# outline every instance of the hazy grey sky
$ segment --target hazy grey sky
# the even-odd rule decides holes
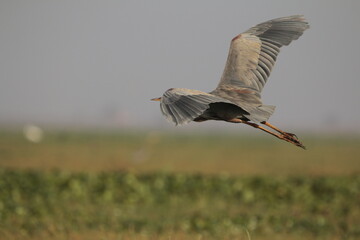
[[[299,40],[282,49],[277,62],[263,93],[263,102],[278,106],[270,121],[276,125],[295,129],[312,130],[333,128],[338,131],[354,129],[360,133],[360,81],[358,75],[360,64],[360,1],[303,1],[208,1],[117,1],[64,0],[60,1],[40,0],[0,0],[0,124],[19,123],[55,124],[60,125],[85,124],[135,127],[139,126],[162,127],[172,127],[161,115],[158,103],[150,102],[149,98],[160,97],[169,87],[180,87],[210,91],[216,86],[223,70],[230,41],[235,35],[261,22],[274,18],[296,14],[304,14],[311,26]],[[226,126],[221,123],[204,123],[202,127],[215,126]]]

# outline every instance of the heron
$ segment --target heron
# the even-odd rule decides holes
[[[168,120],[176,125],[181,125],[186,124],[192,121],[197,122],[201,122],[209,120],[218,120],[233,123],[242,123],[261,130],[275,137],[293,144],[304,149],[306,149],[295,134],[284,131],[269,123],[268,120],[275,110],[275,106],[262,104],[261,95],[262,90],[269,77],[281,47],[289,45],[292,41],[297,40],[309,26],[303,15],[294,15],[274,19],[261,23],[234,37],[231,41],[229,52],[223,73],[217,87],[209,93],[185,88],[170,88],[161,97],[150,99],[154,101],[160,101],[160,108],[162,113]]]

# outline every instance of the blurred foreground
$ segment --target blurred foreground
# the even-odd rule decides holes
[[[267,136],[262,137],[213,134],[178,134],[155,132],[80,133],[70,132],[46,132],[39,141],[30,141],[20,132],[2,131],[0,137],[0,239],[18,238],[23,239],[219,239],[360,239],[360,233],[360,148],[360,137],[300,137],[309,149],[305,151],[292,145]]]

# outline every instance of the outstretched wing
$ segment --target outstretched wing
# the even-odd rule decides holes
[[[186,89],[180,88],[172,88],[167,90],[161,98],[160,107],[163,114],[169,121],[173,122],[177,125],[181,125],[190,122],[204,113],[204,111],[208,109],[210,103],[220,102],[224,102],[231,103],[231,102],[220,97],[207,93],[195,90]]]
[[[214,93],[220,91],[225,85],[227,89],[231,88],[238,89],[250,89],[260,93],[262,90],[266,82],[275,63],[276,59],[281,47],[289,44],[294,40],[298,39],[309,26],[302,15],[295,15],[294,16],[284,17],[275,19],[259,24],[243,33],[237,36],[232,39],[228,57],[222,77],[218,86]]]

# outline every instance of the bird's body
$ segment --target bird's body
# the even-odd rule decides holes
[[[290,44],[291,41],[298,39],[309,26],[303,17],[299,15],[274,19],[257,25],[243,33],[238,35],[232,39],[228,57],[222,77],[216,89],[209,93],[183,88],[171,88],[165,92],[161,98],[153,99],[160,101],[161,110],[165,117],[177,125],[185,124],[191,121],[199,122],[209,120],[219,120],[236,123],[244,123],[262,130],[275,136],[281,139],[292,143],[303,148],[304,147],[294,134],[284,132],[277,128],[267,122],[270,116],[274,113],[275,107],[270,105],[263,105],[261,98],[261,92],[269,76],[281,47]],[[269,131],[258,124],[263,124],[277,131],[279,134]]]
[[[217,102],[215,103],[211,103],[206,111],[198,117],[193,120],[193,121],[198,122],[209,120],[217,120],[228,121],[232,119],[237,118],[245,121],[249,121],[249,119],[244,116],[249,114],[241,108],[233,104],[226,103],[222,102]]]

